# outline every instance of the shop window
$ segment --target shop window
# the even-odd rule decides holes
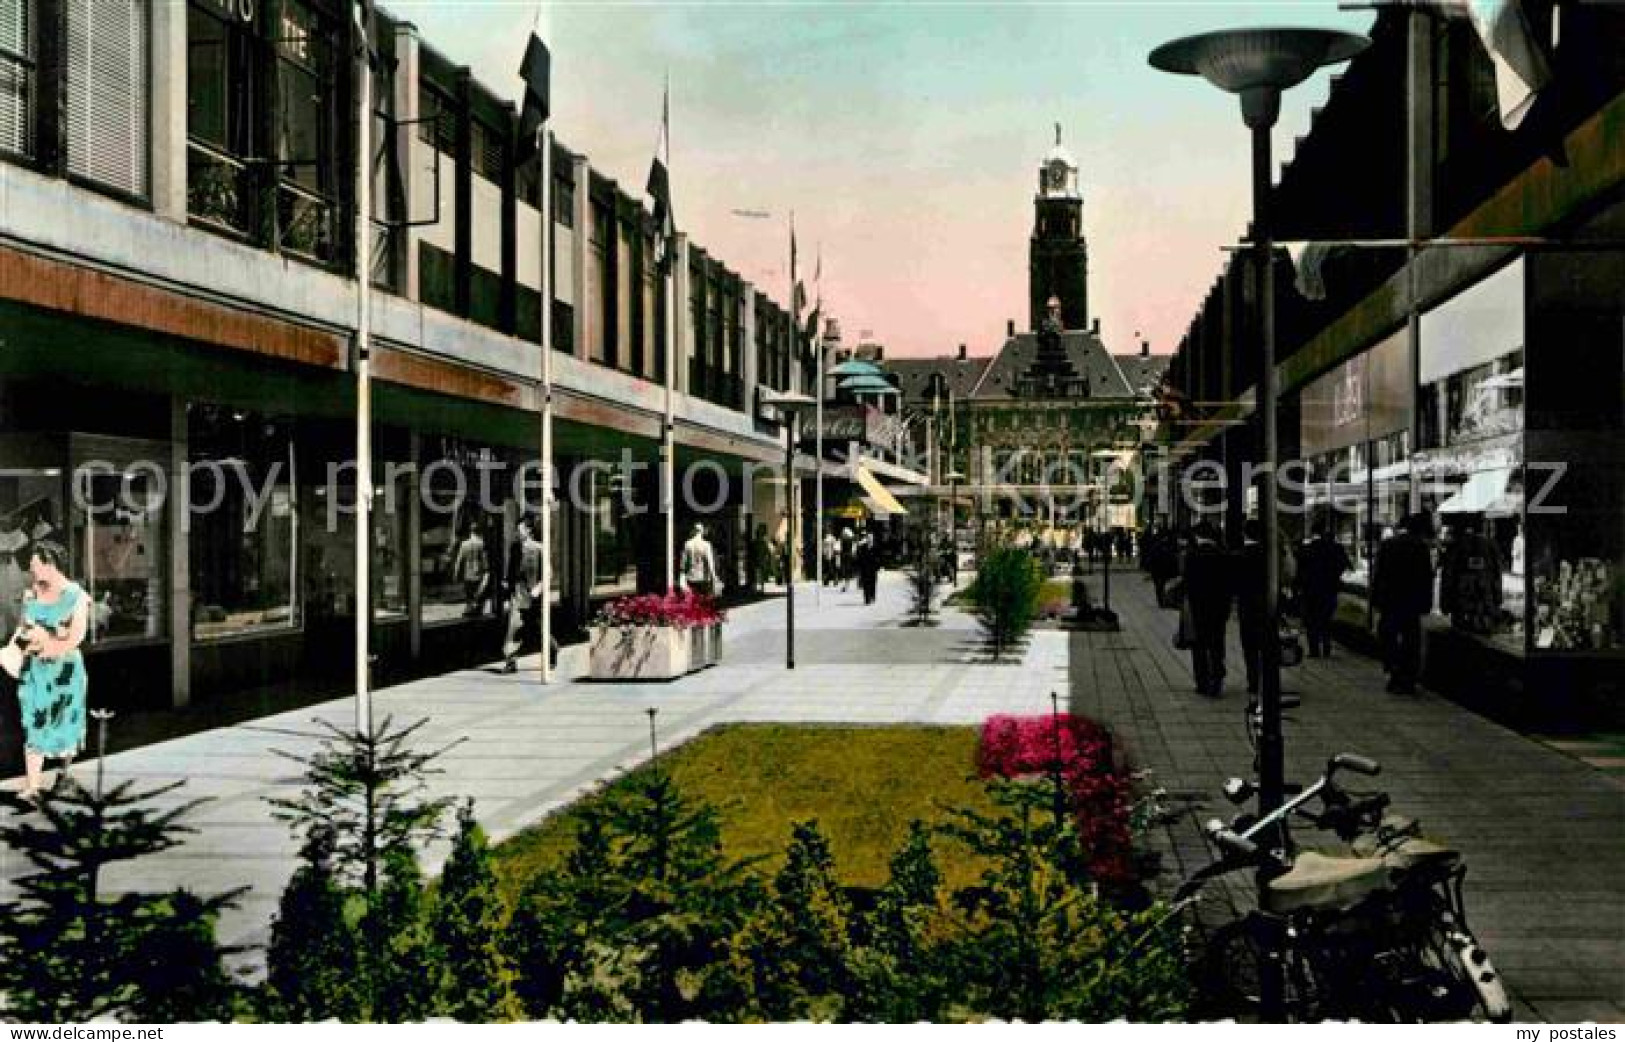
[[[0,153],[28,156],[33,154],[33,121],[35,109],[36,73],[34,56],[35,20],[35,0],[0,0]]]
[[[158,462],[167,456],[166,444],[74,436],[72,440],[73,479],[71,556],[76,577],[93,599],[88,640],[97,646],[165,637],[169,589],[166,518],[171,481]]]
[[[596,469],[593,474],[592,485],[594,506],[591,521],[593,535],[591,596],[611,596],[637,592],[637,516],[629,507],[637,502],[629,474],[619,469]]]
[[[504,506],[512,478],[492,449],[445,439],[435,458],[423,465],[419,498],[421,506],[419,564],[422,593],[422,621],[426,626],[490,614],[500,609],[505,558]]]
[[[303,584],[307,625],[316,626],[339,618],[355,619],[355,584],[356,487],[352,479],[332,485],[322,484],[311,490],[311,521],[307,538],[305,576]],[[374,494],[370,509],[371,553],[370,571],[373,618],[377,621],[402,621],[408,614],[408,532],[414,486],[409,467],[402,463],[379,461],[374,464]]]
[[[68,174],[133,197],[145,197],[148,185],[148,0],[65,0],[66,164]],[[5,16],[0,14],[0,38],[5,35]]]
[[[21,604],[30,582],[28,570],[31,546],[38,540],[66,541],[62,530],[65,480],[60,468],[0,469],[0,631],[7,635],[14,633],[21,617]]]
[[[295,628],[300,624],[297,552],[300,528],[293,444],[289,422],[222,406],[192,404],[188,406],[190,521],[189,548],[193,638],[206,640]]]

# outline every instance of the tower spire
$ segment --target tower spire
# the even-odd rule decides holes
[[[1054,124],[1055,134],[1055,142],[1056,146],[1060,146],[1062,143],[1062,124],[1058,121]]]

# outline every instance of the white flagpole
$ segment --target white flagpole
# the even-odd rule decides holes
[[[544,122],[538,130],[541,192],[540,199],[541,215],[540,326],[542,358],[541,369],[542,393],[541,429],[543,476],[540,528],[542,555],[542,591],[540,603],[541,654],[541,683],[550,685],[554,679],[551,652],[551,606],[553,543],[552,515],[554,502],[553,394],[551,308],[553,287],[550,275],[552,253],[551,180],[551,135]]]
[[[674,221],[671,215],[672,177],[668,77],[663,95],[662,132],[666,176],[667,212],[660,233],[664,238],[664,254],[666,261],[664,315],[666,329],[665,412],[663,425],[661,493],[665,518],[665,589],[668,594],[676,589],[675,444],[675,399],[677,367],[682,356],[677,335],[675,290],[676,284],[676,239]]]
[[[372,42],[364,37],[369,26],[362,25],[362,46],[357,59],[359,66],[359,102],[354,264],[357,284],[356,365],[356,443],[354,561],[355,585],[355,640],[356,728],[360,734],[372,734],[370,677],[371,571],[370,567],[372,484],[372,418],[370,357],[371,191],[372,72],[368,49]]]

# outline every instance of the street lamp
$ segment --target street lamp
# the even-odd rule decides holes
[[[1282,92],[1303,82],[1319,68],[1348,60],[1369,46],[1369,39],[1356,34],[1320,29],[1260,28],[1212,32],[1175,40],[1155,49],[1148,58],[1153,67],[1173,74],[1198,75],[1223,90],[1240,96],[1243,119],[1252,134],[1253,241],[1259,273],[1262,338],[1259,406],[1264,442],[1264,473],[1259,505],[1264,532],[1265,576],[1259,746],[1259,816],[1264,816],[1281,806],[1284,793],[1284,751],[1279,669],[1278,608],[1279,562],[1277,404],[1272,232],[1267,198],[1271,185],[1271,131],[1278,118]],[[1262,973],[1261,996],[1266,1017],[1279,1016],[1282,982],[1277,971]]]
[[[785,473],[787,528],[783,560],[786,590],[786,669],[795,669],[794,640],[794,619],[795,589],[793,571],[793,562],[798,540],[797,510],[795,500],[794,457],[797,441],[797,421],[802,413],[814,410],[818,407],[818,400],[808,395],[792,391],[763,393],[762,403],[776,409],[786,433]]]

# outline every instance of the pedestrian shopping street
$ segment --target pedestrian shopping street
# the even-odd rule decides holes
[[[649,757],[648,709],[657,708],[658,743],[666,750],[724,722],[768,722],[976,724],[994,712],[1047,713],[1052,690],[1116,731],[1131,761],[1191,812],[1166,829],[1167,864],[1189,870],[1205,855],[1198,822],[1228,809],[1217,790],[1224,777],[1247,772],[1249,757],[1242,730],[1239,646],[1230,648],[1230,689],[1217,701],[1194,694],[1187,657],[1170,646],[1173,615],[1155,609],[1148,584],[1134,572],[1114,576],[1113,603],[1123,621],[1121,633],[1034,632],[1019,663],[986,664],[972,618],[949,607],[933,629],[904,626],[908,593],[900,576],[883,576],[878,604],[865,608],[857,591],[797,589],[797,669],[784,669],[784,602],[775,598],[735,611],[727,624],[723,664],[668,684],[566,683],[542,689],[532,659],[518,675],[502,676],[493,664],[379,691],[374,712],[407,722],[427,716],[421,747],[451,746],[430,781],[434,794],[474,798],[479,817],[497,840],[509,836]],[[1308,780],[1331,753],[1353,750],[1378,759],[1396,807],[1466,851],[1472,922],[1520,1001],[1519,1018],[1616,1020],[1625,1015],[1625,954],[1620,921],[1625,873],[1625,788],[1601,772],[1428,693],[1412,697],[1385,695],[1376,663],[1340,648],[1330,661],[1311,660],[1286,673],[1286,687],[1305,698],[1287,729],[1289,778]],[[142,861],[115,886],[158,890],[183,885],[205,893],[248,884],[253,890],[220,929],[223,943],[264,944],[277,897],[294,867],[295,845],[264,801],[297,786],[296,769],[274,751],[302,752],[313,746],[314,718],[348,724],[354,705],[338,701],[113,755],[106,765],[109,781],[188,782],[175,799],[210,798],[191,820],[199,831],[183,847]],[[27,867],[1,852],[8,880]],[[433,849],[424,859],[434,872],[445,852]],[[87,781],[94,764],[75,768]]]

